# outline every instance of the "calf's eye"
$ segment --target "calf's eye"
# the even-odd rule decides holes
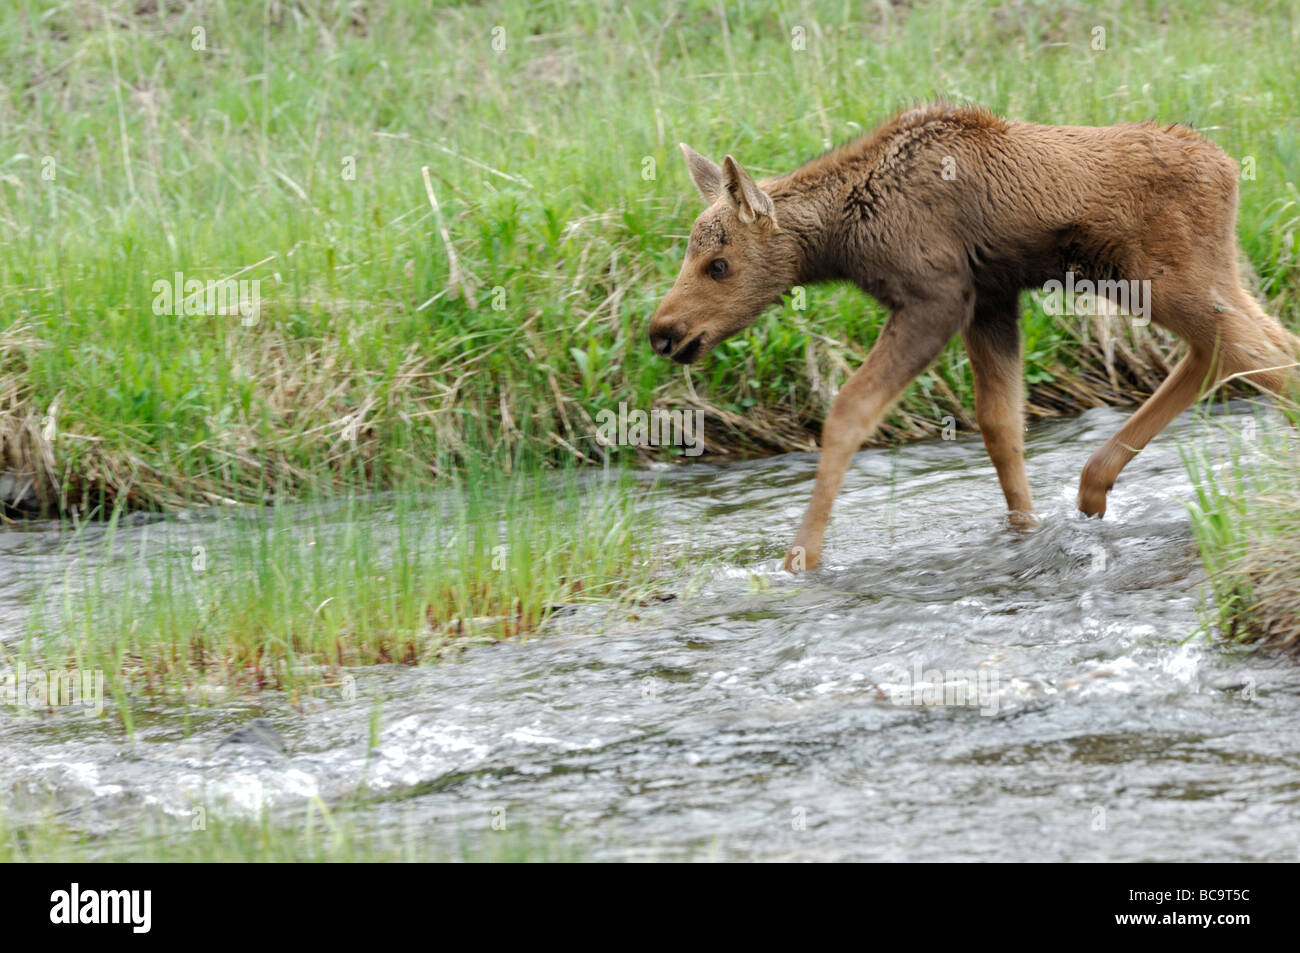
[[[708,273],[711,278],[715,280],[721,279],[727,275],[728,271],[728,262],[724,259],[714,259],[708,266]]]

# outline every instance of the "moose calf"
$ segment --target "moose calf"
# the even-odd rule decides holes
[[[1175,417],[1228,375],[1244,375],[1264,389],[1278,390],[1300,354],[1300,341],[1264,312],[1238,279],[1235,229],[1238,167],[1225,153],[1187,127],[1146,122],[1108,127],[1054,127],[1006,120],[981,108],[932,105],[900,114],[874,131],[774,179],[756,183],[730,155],[720,166],[682,145],[691,177],[709,205],[694,223],[680,275],[650,321],[653,350],[684,365],[698,360],[798,284],[850,279],[892,312],[867,359],[840,390],[825,421],[813,494],[784,565],[792,571],[818,566],[830,508],[852,456],[907,386],[957,333],[962,335],[972,365],[978,424],[1014,520],[1034,521],[1023,455],[1023,390],[1017,301],[1020,290],[1066,280],[1147,282],[1149,317],[1185,340],[1190,350],[1149,400],[1086,462],[1079,485],[1078,508],[1087,515],[1103,516],[1108,492],[1123,467]]]

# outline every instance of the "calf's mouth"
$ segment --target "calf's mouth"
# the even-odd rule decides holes
[[[683,365],[692,363],[699,355],[705,334],[701,333],[684,345],[671,355],[672,359],[676,362]]]

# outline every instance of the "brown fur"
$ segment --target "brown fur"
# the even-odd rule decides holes
[[[815,489],[785,566],[793,571],[818,565],[826,522],[850,458],[913,379],[954,335],[962,334],[974,369],[976,417],[1014,519],[1034,522],[1023,456],[1023,389],[1017,305],[1018,292],[1075,274],[1075,280],[1150,280],[1150,318],[1187,341],[1189,351],[1162,386],[1117,433],[1091,456],[1082,473],[1077,506],[1087,515],[1104,515],[1107,493],[1124,466],[1168,423],[1225,376],[1244,373],[1266,390],[1283,386],[1283,369],[1300,358],[1300,341],[1264,311],[1238,281],[1235,229],[1238,167],[1225,153],[1187,127],[1141,123],[1107,127],[1054,127],[1006,120],[980,108],[933,105],[899,114],[879,128],[780,177],[756,184],[729,155],[720,167],[683,146],[693,180],[711,204],[694,224],[681,274],[650,322],[651,346],[685,364],[697,360],[724,338],[746,327],[795,284],[850,279],[892,311],[869,356],[838,393],[824,426]],[[709,272],[718,258],[727,262],[724,276]]]

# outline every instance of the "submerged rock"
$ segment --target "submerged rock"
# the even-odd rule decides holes
[[[267,718],[254,718],[246,725],[230,733],[218,744],[218,749],[227,744],[247,744],[260,746],[286,756],[289,754],[282,738]]]

